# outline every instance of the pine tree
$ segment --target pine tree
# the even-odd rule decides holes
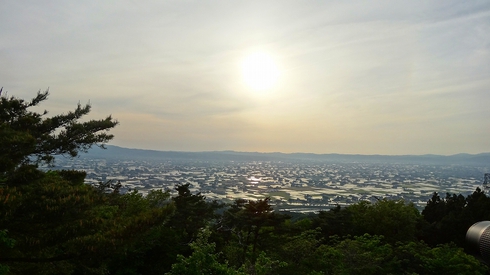
[[[0,96],[0,183],[17,184],[28,182],[36,173],[38,164],[52,164],[56,155],[65,155],[73,157],[77,156],[79,152],[85,152],[94,145],[103,147],[105,143],[112,139],[113,135],[106,133],[119,123],[110,116],[100,120],[91,120],[84,122],[80,122],[81,118],[89,113],[91,108],[89,104],[83,106],[79,103],[76,109],[65,114],[56,115],[51,117],[46,117],[47,111],[40,113],[29,110],[37,106],[48,98],[48,91],[40,92],[33,99],[29,101],[14,97]]]

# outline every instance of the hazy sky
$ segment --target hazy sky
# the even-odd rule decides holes
[[[134,148],[185,151],[233,150],[242,151],[377,154],[445,154],[490,152],[490,1],[406,1],[120,1],[27,1],[5,0],[0,2],[0,84],[9,95],[31,99],[38,90],[50,89],[50,99],[42,105],[52,115],[74,109],[77,103],[91,103],[93,109],[90,118],[100,118],[111,113],[121,124],[113,131],[116,137],[110,144]],[[277,69],[277,80],[269,89],[257,90],[244,80],[243,65],[248,55],[259,52],[268,57]]]

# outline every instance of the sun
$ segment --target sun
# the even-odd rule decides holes
[[[256,91],[262,91],[270,89],[275,85],[279,77],[279,70],[277,66],[272,57],[268,54],[264,52],[255,52],[250,54],[245,57],[242,63],[242,71],[244,82],[251,88]]]

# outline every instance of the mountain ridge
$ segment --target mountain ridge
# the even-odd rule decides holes
[[[340,162],[395,163],[432,164],[456,164],[475,165],[490,166],[490,153],[469,154],[465,153],[450,155],[437,155],[433,154],[415,155],[386,155],[376,154],[372,155],[331,153],[331,154],[302,153],[262,152],[244,152],[228,150],[220,151],[206,151],[196,152],[174,151],[165,151],[145,149],[128,148],[112,145],[106,145],[106,150],[96,147],[91,148],[87,153],[80,154],[82,158],[128,159],[169,160],[188,160],[211,161],[311,161]]]

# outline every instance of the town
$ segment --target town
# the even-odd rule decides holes
[[[338,206],[345,206],[364,200],[373,201],[381,199],[405,200],[414,204],[421,211],[435,191],[443,198],[447,193],[469,195],[479,187],[483,189],[483,177],[488,168],[476,166],[380,163],[333,163],[318,161],[238,161],[172,160],[111,159],[83,157],[71,159],[59,158],[54,169],[71,169],[82,170],[87,173],[86,183],[91,184],[109,181],[122,184],[121,192],[136,190],[144,195],[154,189],[163,189],[175,194],[174,187],[179,184],[190,184],[191,191],[203,194],[208,199],[230,203],[237,199],[255,200],[270,197],[273,205],[280,211],[309,212],[329,209]]]

